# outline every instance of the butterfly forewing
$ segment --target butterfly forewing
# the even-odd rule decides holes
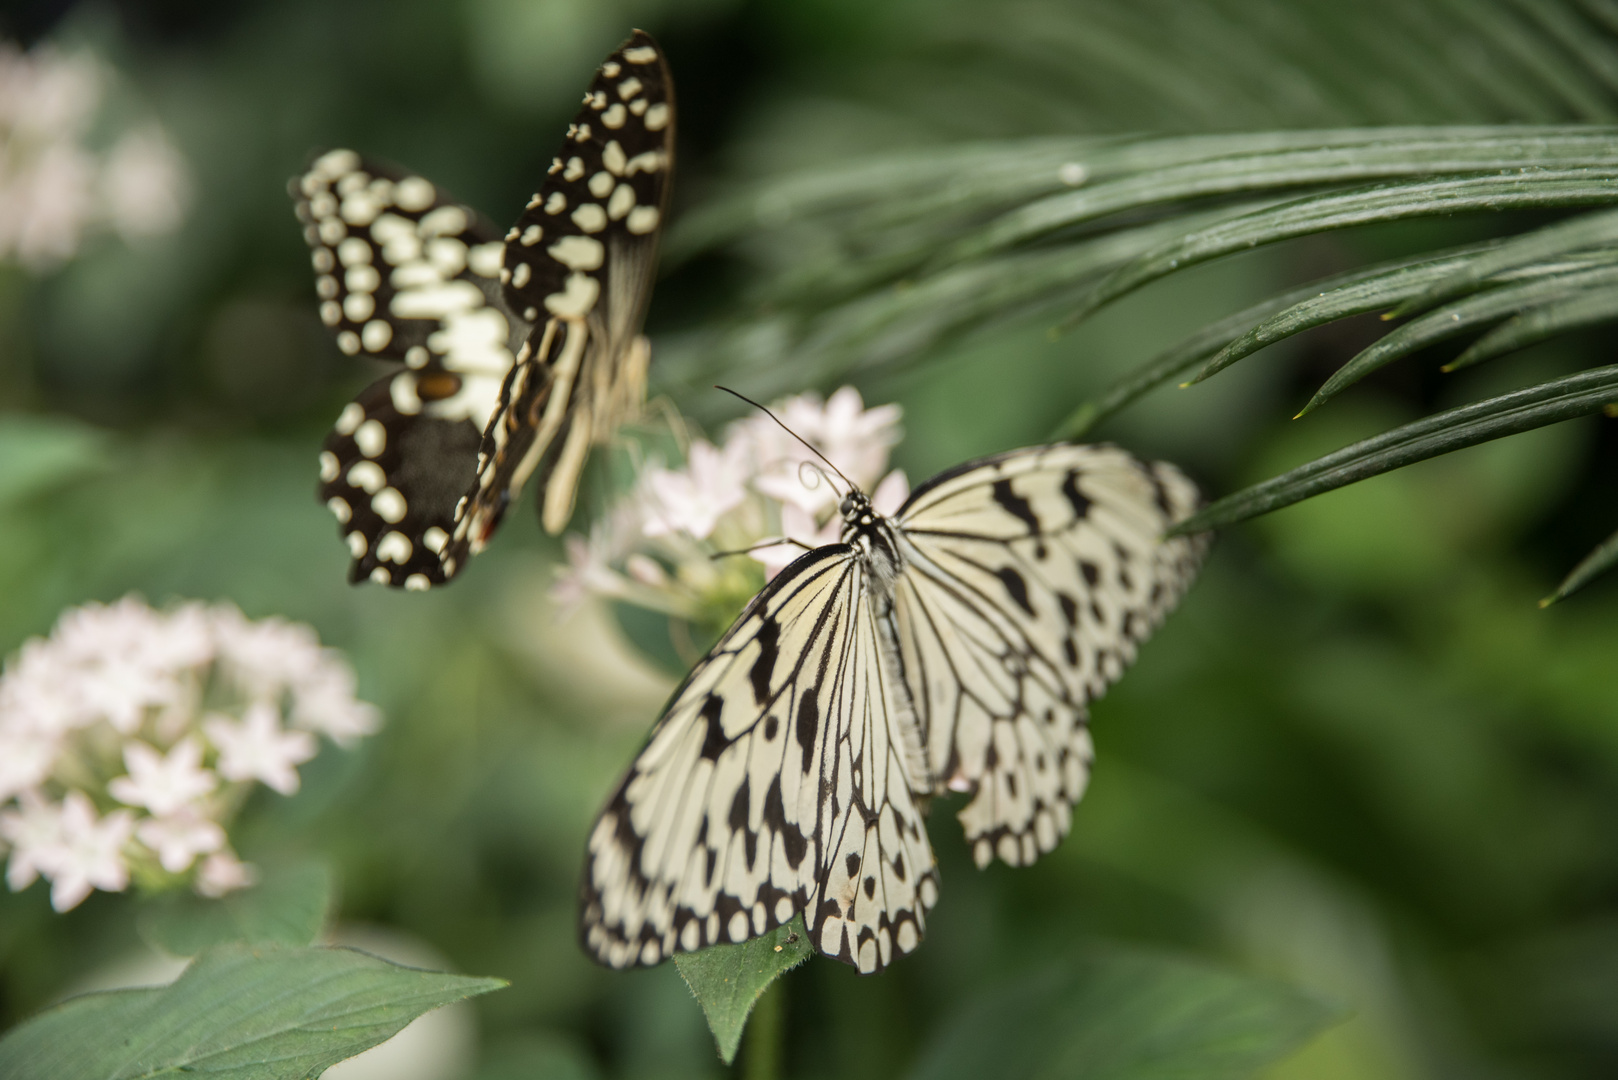
[[[894,522],[905,544],[906,567],[896,590],[896,616],[907,681],[917,708],[937,789],[970,791],[973,797],[960,816],[979,865],[996,858],[1024,866],[1054,847],[1068,829],[1072,808],[1084,791],[1092,755],[1086,710],[1135,658],[1137,646],[1156,628],[1193,579],[1205,546],[1205,537],[1161,539],[1163,532],[1196,509],[1196,488],[1173,466],[1146,463],[1109,446],[1059,446],[1024,450],[973,463],[919,488]]]
[[[657,244],[669,196],[674,147],[674,91],[665,60],[652,38],[638,30],[598,71],[543,184],[507,236],[503,280],[508,305],[537,324],[519,367],[502,397],[499,422],[491,427],[468,532],[475,540],[503,510],[503,499],[537,470],[543,484],[541,520],[548,531],[559,532],[570,516],[577,482],[589,445],[606,441],[643,399],[648,348],[639,333],[654,278]]]
[[[344,352],[393,361],[402,366],[372,384],[343,410],[321,453],[321,496],[336,516],[353,554],[350,580],[374,580],[401,587],[424,588],[450,577],[445,566],[458,504],[474,483],[477,449],[528,323],[510,313],[498,283],[503,247],[495,228],[422,178],[340,149],[322,156],[292,185],[317,274],[322,316]]]
[[[901,687],[885,668],[864,577],[850,548],[834,545],[805,556],[775,578],[679,690],[591,833],[583,890],[582,939],[589,950],[611,966],[653,963],[672,953],[755,937],[804,913],[813,944],[822,952],[873,972],[918,943],[937,888],[933,861],[893,720],[905,712],[891,697]]]

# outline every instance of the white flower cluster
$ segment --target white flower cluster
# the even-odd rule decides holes
[[[618,599],[694,621],[726,623],[762,584],[809,548],[836,542],[841,528],[839,482],[828,479],[824,464],[794,436],[767,416],[754,415],[731,425],[721,445],[693,439],[684,468],[647,467],[636,490],[593,527],[588,538],[570,534],[566,541],[569,562],[552,593],[564,607],[574,607],[592,595]],[[900,441],[899,405],[865,408],[857,389],[843,386],[824,402],[815,394],[798,395],[771,408],[785,426],[819,450],[844,475],[870,493],[877,510],[894,514],[909,494],[903,471],[885,472],[891,450]],[[749,550],[750,558],[715,558],[716,553]],[[773,537],[792,541],[757,547]]]
[[[25,54],[12,43],[0,41],[0,259],[13,259],[34,270],[48,269],[74,256],[86,231],[109,226],[126,239],[168,233],[180,223],[188,201],[190,184],[184,162],[159,125],[150,123],[125,131],[102,150],[92,149],[89,144],[112,72],[91,53],[64,54],[46,45]]]
[[[186,876],[202,895],[217,896],[252,883],[252,870],[229,847],[226,827],[256,782],[289,796],[299,788],[298,765],[314,757],[321,734],[346,747],[380,727],[376,708],[355,698],[355,674],[338,652],[321,646],[312,628],[277,618],[249,621],[232,605],[190,603],[163,613],[130,596],[113,605],[91,604],[64,612],[49,638],[31,640],[9,659],[0,680],[0,854],[8,854],[6,880],[14,892],[43,877],[52,882],[51,903],[60,912],[75,907],[94,889],[122,891],[132,879],[162,887]]]

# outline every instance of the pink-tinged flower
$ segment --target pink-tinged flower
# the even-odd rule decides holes
[[[125,133],[111,150],[102,175],[102,195],[112,224],[126,240],[168,233],[181,223],[190,194],[186,165],[160,128],[151,126]]]
[[[295,686],[290,723],[300,728],[327,736],[340,746],[353,747],[360,737],[375,733],[381,726],[381,712],[374,706],[355,697],[356,683],[354,672],[345,663],[328,659],[317,672],[312,673]]]
[[[37,791],[23,791],[18,800],[19,810],[0,811],[0,836],[11,848],[7,871],[7,884],[12,891],[20,891],[33,883],[41,873],[49,874],[60,858],[61,840],[61,807],[46,801]]]
[[[305,731],[286,731],[281,727],[279,712],[274,706],[261,702],[248,706],[240,722],[221,715],[204,720],[204,731],[219,751],[218,770],[226,779],[234,781],[259,780],[285,796],[298,791],[300,780],[295,766],[313,758],[317,749],[316,739]]]
[[[95,889],[113,892],[121,891],[128,885],[128,869],[122,850],[133,834],[134,815],[126,810],[119,810],[102,817],[97,817],[93,804],[82,792],[70,791],[63,802],[60,821],[59,844],[48,865],[40,868],[52,882],[51,903],[56,912],[64,912],[77,906]]]
[[[733,440],[721,449],[701,439],[690,445],[687,466],[682,470],[654,469],[646,475],[647,519],[644,525],[645,536],[653,537],[683,532],[696,539],[707,539],[722,515],[741,504],[747,496],[747,483],[753,468],[748,446],[743,441]]]
[[[177,874],[189,869],[199,856],[221,851],[226,841],[225,831],[217,822],[201,815],[191,808],[184,808],[167,816],[143,819],[136,826],[135,837],[157,855],[160,863],[166,871]]]
[[[275,617],[251,621],[232,605],[220,603],[211,610],[214,639],[221,659],[235,682],[254,699],[272,700],[304,680],[318,675],[327,663],[313,628]]]
[[[196,739],[188,737],[178,742],[166,756],[144,742],[133,740],[125,744],[123,755],[128,775],[110,780],[107,786],[113,797],[129,805],[144,807],[158,817],[169,815],[215,789],[218,780],[212,771],[202,768],[203,747]]]
[[[226,850],[209,856],[203,861],[198,869],[195,887],[199,894],[212,898],[219,898],[233,891],[252,886],[258,882],[256,868],[251,864],[240,861],[233,852]]]
[[[778,413],[784,426],[817,448],[840,472],[861,486],[869,486],[881,475],[892,448],[900,440],[899,407],[892,404],[866,410],[857,389],[844,386],[823,404],[814,395],[801,395],[786,402]],[[804,466],[826,469],[810,450],[768,417],[753,417],[741,423],[756,452],[759,475],[753,484],[763,495],[817,514],[837,504],[837,491]]]
[[[757,549],[752,552],[753,557],[765,566],[767,579],[771,579],[808,550],[839,542],[844,522],[840,514],[832,513],[819,523],[814,515],[793,503],[785,503],[781,509],[782,535],[795,543],[785,543]],[[892,470],[871,494],[873,508],[885,516],[893,516],[903,504],[909,493],[907,478],[902,470]]]
[[[0,804],[38,785],[48,777],[58,751],[58,739],[53,736],[16,725],[8,725],[0,718]]]

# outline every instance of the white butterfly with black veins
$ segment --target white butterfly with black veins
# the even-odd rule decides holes
[[[663,54],[649,36],[637,30],[598,70],[545,182],[504,239],[487,221],[423,179],[341,149],[325,155],[291,186],[313,255],[322,316],[344,351],[403,363],[345,406],[320,456],[321,491],[354,555],[349,578],[421,590],[451,579],[486,543],[530,474],[540,474],[542,524],[554,534],[567,525],[588,447],[605,442],[643,401],[649,346],[640,329],[653,281],[657,243],[669,196],[674,134],[673,85]]]
[[[1055,445],[1014,451],[964,464],[921,485],[892,519],[883,518],[857,490],[842,501],[842,542],[806,553],[772,580],[681,686],[590,833],[582,891],[581,938],[587,950],[613,968],[656,963],[672,953],[756,937],[802,913],[816,950],[872,973],[919,944],[939,883],[921,814],[931,796],[954,791],[972,795],[959,817],[977,862],[1027,865],[1059,843],[1087,781],[1092,755],[1086,709],[1118,676],[1195,577],[1207,536],[1161,538],[1199,504],[1196,487],[1173,465],[1143,462],[1112,446]]]

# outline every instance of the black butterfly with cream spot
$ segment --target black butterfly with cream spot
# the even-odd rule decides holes
[[[669,197],[674,135],[673,83],[664,56],[649,35],[637,30],[598,70],[542,186],[504,238],[486,220],[422,178],[343,150],[326,153],[290,185],[316,270],[321,315],[344,352],[403,364],[369,386],[343,409],[320,455],[321,497],[333,512],[353,555],[349,578],[423,590],[451,579],[486,543],[529,476],[539,473],[541,523],[554,534],[567,525],[589,446],[606,442],[643,401],[649,347],[640,330],[653,282],[657,244]]]

